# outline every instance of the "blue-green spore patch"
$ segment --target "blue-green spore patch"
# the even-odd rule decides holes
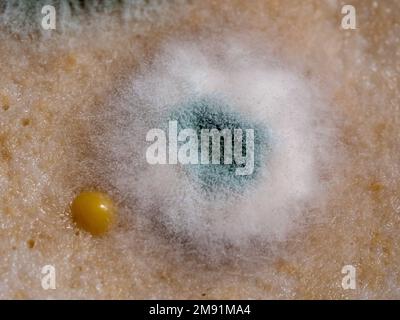
[[[178,131],[188,128],[196,130],[198,136],[199,146],[198,152],[199,156],[199,164],[193,164],[185,165],[184,167],[189,175],[195,182],[199,184],[200,188],[208,194],[223,193],[230,194],[240,192],[249,186],[255,183],[260,175],[265,158],[270,150],[268,130],[264,124],[243,114],[238,112],[229,104],[225,100],[218,97],[202,97],[190,100],[179,105],[171,114],[169,120],[175,120],[178,124]],[[231,164],[224,164],[224,138],[221,136],[220,149],[220,164],[200,164],[201,146],[201,129],[217,129],[221,131],[224,129],[230,129],[232,133],[232,147],[234,144],[234,139],[233,135],[234,129],[242,129],[243,133],[242,146],[242,155],[246,157],[246,138],[245,129],[254,129],[254,169],[251,175],[236,175],[236,169],[245,166],[245,164],[238,164],[235,160],[234,155]],[[212,144],[210,139],[209,158],[211,163]]]

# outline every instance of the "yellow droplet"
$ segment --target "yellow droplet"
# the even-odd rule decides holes
[[[81,192],[74,200],[71,205],[71,210],[73,219],[77,226],[89,232],[93,235],[101,235],[108,231],[115,218],[116,210],[112,200],[106,194],[99,192]]]

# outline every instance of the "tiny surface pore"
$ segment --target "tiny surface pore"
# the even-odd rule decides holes
[[[115,218],[115,207],[112,200],[105,194],[100,192],[81,192],[74,200],[71,205],[71,210],[73,219],[77,226],[90,233],[93,235],[98,236],[107,232],[111,226]]]

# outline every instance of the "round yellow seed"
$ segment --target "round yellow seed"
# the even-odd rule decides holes
[[[106,194],[99,192],[81,192],[74,200],[71,205],[71,210],[73,219],[77,225],[79,227],[89,232],[93,235],[101,235],[108,231],[115,218],[115,207],[111,199]]]

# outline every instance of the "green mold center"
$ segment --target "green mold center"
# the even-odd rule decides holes
[[[242,129],[242,155],[246,158],[246,130],[250,129],[254,130],[254,168],[252,173],[248,175],[236,175],[236,169],[245,167],[246,164],[241,164],[237,163],[232,149],[232,163],[228,164],[224,164],[224,148],[225,144],[224,137],[221,135],[220,144],[220,164],[211,164],[212,154],[212,139],[209,140],[209,154],[210,164],[193,164],[185,165],[184,167],[188,175],[207,193],[228,191],[240,192],[245,188],[255,183],[259,178],[266,155],[270,149],[269,144],[267,130],[264,124],[243,114],[236,112],[234,108],[223,100],[216,98],[203,97],[188,101],[177,106],[171,114],[169,120],[175,120],[178,124],[178,131],[189,128],[196,130],[199,144],[198,149],[199,158],[200,160],[201,149],[200,145],[202,129],[216,129],[221,132],[224,129],[230,129],[232,133],[232,148],[234,144],[234,129]],[[184,143],[185,142],[179,142],[178,147]]]

